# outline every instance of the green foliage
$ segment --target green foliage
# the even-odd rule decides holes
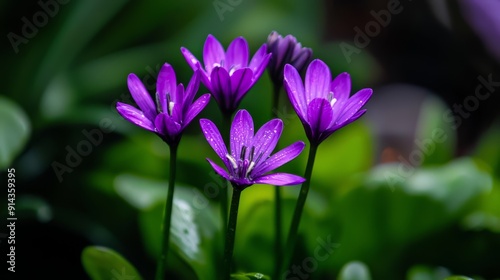
[[[230,279],[235,280],[269,280],[272,279],[268,276],[261,274],[263,273],[258,273],[252,272],[254,273],[244,273],[232,274]]]
[[[10,100],[4,97],[0,97],[0,169],[4,169],[11,166],[12,162],[23,148],[29,138],[31,130],[30,121],[22,109],[16,104]]]
[[[338,279],[341,280],[370,280],[372,279],[368,268],[364,263],[357,261],[353,261],[348,263],[342,268],[342,269],[339,274]]]
[[[141,280],[142,278],[134,266],[130,264],[127,260],[118,253],[111,249],[103,247],[93,246],[89,246],[84,249],[82,253],[82,262],[86,271],[92,280],[106,280],[115,278],[126,277],[129,279]]]
[[[174,201],[171,225],[171,246],[177,256],[187,263],[194,271],[198,279],[211,279],[215,275],[218,262],[215,257],[218,243],[213,241],[219,233],[218,216],[212,209],[205,197],[196,188],[177,185],[174,192]],[[143,240],[151,256],[155,257],[159,255],[161,246],[161,233],[160,229],[167,192],[167,182],[149,180],[124,173],[117,178],[115,186],[117,193],[129,203],[140,211],[139,218]]]

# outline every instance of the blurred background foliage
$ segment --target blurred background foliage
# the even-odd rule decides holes
[[[488,98],[468,105],[482,79],[500,81],[498,56],[488,48],[490,38],[500,38],[498,14],[489,19],[487,9],[472,9],[469,1],[388,1],[384,0],[288,1],[158,1],[67,1],[45,0],[1,3],[3,44],[1,53],[3,89],[0,98],[0,168],[16,168],[17,242],[16,261],[19,273],[77,279],[110,279],[120,274],[151,279],[160,240],[159,223],[167,179],[168,149],[159,138],[126,122],[114,110],[115,101],[132,102],[126,86],[126,76],[133,71],[153,94],[157,72],[164,61],[174,65],[179,81],[186,83],[192,73],[178,49],[183,45],[200,58],[205,37],[213,33],[226,47],[235,36],[245,36],[253,54],[271,31],[295,35],[303,45],[313,48],[314,56],[327,62],[333,73],[350,72],[354,90],[371,86],[376,91],[362,120],[341,130],[321,145],[314,169],[312,187],[301,226],[301,236],[293,262],[304,274],[291,272],[288,279],[440,279],[459,274],[476,279],[500,279],[497,256],[500,249],[500,135],[495,84]],[[218,279],[221,252],[220,225],[216,200],[220,182],[203,158],[216,156],[203,138],[195,120],[185,134],[180,145],[178,184],[174,208],[170,277],[177,279]],[[240,208],[234,261],[239,274],[235,279],[256,279],[273,273],[273,190],[268,186],[254,186],[244,191]],[[270,79],[265,73],[239,107],[248,109],[259,126],[270,118],[271,94]],[[306,137],[297,118],[284,101],[279,112],[285,123],[281,146]],[[362,31],[394,2],[401,9],[369,36],[367,45],[360,48],[357,27]],[[298,188],[286,187],[283,230],[287,231]],[[307,153],[281,169],[302,175]],[[220,114],[213,100],[201,115],[220,123]],[[334,243],[326,259],[314,257],[326,241]],[[482,14],[487,28],[480,33],[470,14]],[[456,106],[474,107],[463,114],[456,111]],[[356,52],[346,54],[346,43]]]

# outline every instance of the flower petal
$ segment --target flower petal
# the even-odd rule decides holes
[[[249,49],[247,41],[243,37],[239,37],[234,39],[228,47],[226,54],[226,59],[224,67],[231,73],[231,68],[233,71],[243,67],[247,67],[248,63]]]
[[[273,151],[281,135],[283,128],[283,122],[279,119],[273,119],[262,126],[256,133],[253,139],[253,143],[250,145],[255,148],[254,155],[254,159],[256,167],[266,160],[267,160],[270,155]]]
[[[348,100],[340,116],[335,122],[335,123],[339,124],[345,122],[357,113],[361,107],[363,107],[365,103],[369,100],[372,95],[373,91],[369,88],[366,88],[359,91]]]
[[[254,55],[251,60],[248,67],[253,70],[253,82],[256,82],[262,74],[266,68],[268,64],[271,57],[271,53],[267,54],[267,47],[264,43]]]
[[[226,69],[222,67],[216,67],[212,70],[211,77],[212,93],[216,99],[222,111],[230,110],[234,107],[233,102],[234,97],[231,91],[231,82],[230,77]]]
[[[349,73],[345,72],[340,74],[331,82],[330,89],[330,90],[333,94],[333,96],[337,101],[335,102],[339,102],[348,100],[351,90],[351,79]]]
[[[192,69],[195,71],[202,68],[201,65],[200,61],[187,49],[183,47],[181,47],[181,51],[185,59]]]
[[[179,135],[182,130],[182,128],[180,124],[173,118],[166,113],[162,113],[158,114],[155,120],[155,125],[157,130],[160,134],[168,137],[169,138],[174,138],[178,135]]]
[[[155,132],[155,128],[153,122],[146,117],[145,116],[143,112],[132,106],[128,104],[117,102],[116,107],[117,110],[120,115],[128,121],[142,128],[146,129],[150,131]]]
[[[157,113],[156,111],[156,107],[150,95],[147,91],[143,84],[140,80],[136,75],[132,73],[133,74],[129,74],[127,81],[129,90],[134,100],[144,114],[150,121],[154,121]]]
[[[206,159],[212,167],[216,173],[222,177],[227,180],[231,180],[230,179],[228,172],[208,158]]]
[[[318,98],[327,98],[330,91],[331,76],[330,71],[327,65],[322,61],[318,59],[314,59],[308,66],[305,78],[305,86],[306,102],[309,104],[313,99]]]
[[[193,103],[190,106],[186,114],[182,123],[182,127],[185,128],[203,109],[207,106],[210,99],[210,94],[205,94],[200,97]]]
[[[294,109],[301,120],[305,120],[307,112],[307,104],[305,99],[305,95],[304,88],[301,77],[295,68],[291,65],[287,64],[284,69],[284,85],[291,103]]]
[[[253,177],[260,174],[264,174],[273,170],[281,166],[295,158],[302,152],[305,146],[304,142],[299,141],[290,145],[274,154],[265,161],[259,165],[255,167],[252,171],[250,175]]]
[[[333,118],[333,112],[332,108],[330,104],[326,99],[322,98],[317,98],[312,100],[308,107],[307,114],[307,119],[310,126],[312,135],[311,135],[313,139],[308,139],[311,141],[315,140],[316,141],[320,139],[322,133],[324,132],[331,126]]]
[[[160,70],[157,80],[157,84],[156,88],[158,96],[160,108],[162,112],[167,112],[168,107],[166,95],[170,94],[171,96],[175,94],[177,88],[176,79],[176,75],[173,68],[169,63],[165,63]]]
[[[241,100],[251,87],[253,83],[252,82],[252,78],[253,72],[248,68],[244,68],[236,71],[233,74],[230,78],[231,80],[231,91],[235,99],[232,102],[234,108],[237,108]]]
[[[306,182],[304,178],[296,175],[285,173],[276,173],[274,174],[270,174],[262,176],[254,180],[254,183],[259,184],[265,184],[279,186],[284,186],[302,184],[300,183]]]
[[[204,45],[203,52],[204,65],[207,72],[210,73],[215,66],[222,66],[225,62],[225,54],[224,49],[218,40],[214,36],[210,34],[207,38]]]
[[[253,120],[250,114],[245,110],[239,110],[236,114],[233,120],[230,131],[230,143],[231,155],[237,160],[241,158],[241,153],[243,145],[249,149],[252,144],[253,137],[254,133],[254,127]],[[251,151],[247,151],[248,154]]]
[[[228,154],[227,149],[218,129],[213,122],[207,119],[200,119],[200,125],[203,133],[207,141],[216,153],[223,161],[223,162],[227,162],[226,154]]]
[[[184,95],[183,100],[183,111],[186,112],[189,108],[189,107],[193,102],[195,96],[198,91],[199,87],[200,77],[200,70],[194,72],[193,76],[191,78]]]
[[[333,126],[328,130],[330,134],[339,129],[353,122],[358,119],[366,113],[366,109],[361,109],[363,110],[360,110],[356,113],[349,119],[341,123],[336,124]]]

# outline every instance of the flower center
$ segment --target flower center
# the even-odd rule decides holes
[[[249,175],[256,165],[260,160],[262,156],[261,152],[254,161],[255,153],[255,148],[253,145],[248,151],[248,147],[244,146],[241,149],[240,158],[235,160],[235,157],[229,154],[226,154],[226,157],[229,161],[233,170],[230,172],[232,177],[240,179],[246,178],[252,181],[252,179]]]
[[[333,106],[337,101],[337,99],[333,97],[333,92],[329,92],[328,97],[327,95],[327,100],[329,101],[331,106],[333,107]]]
[[[168,115],[172,116],[173,109],[175,104],[171,99],[170,93],[168,93],[166,94],[167,104],[167,111]]]

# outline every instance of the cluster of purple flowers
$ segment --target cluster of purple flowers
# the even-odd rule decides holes
[[[205,94],[194,101],[200,82],[207,88],[216,101],[223,114],[231,116],[235,112],[244,96],[258,80],[267,67],[272,81],[279,89],[283,84],[290,101],[304,127],[306,135],[312,145],[318,145],[335,131],[356,120],[365,113],[363,106],[372,95],[372,89],[362,89],[350,98],[351,84],[350,75],[344,72],[332,80],[329,68],[323,61],[316,59],[311,62],[312,49],[302,47],[292,35],[282,37],[274,31],[268,36],[268,42],[262,45],[250,60],[248,42],[241,36],[232,41],[226,51],[214,36],[208,35],[203,50],[203,65],[187,48],[181,48],[181,52],[195,73],[185,90],[183,84],[177,84],[175,72],[169,64],[165,64],[158,75],[156,93],[156,104],[136,74],[129,74],[128,85],[131,94],[139,109],[129,104],[117,103],[117,110],[125,119],[134,124],[157,134],[169,145],[177,145],[184,129],[208,104],[211,95]],[[241,110],[235,115],[230,134],[229,152],[216,126],[210,120],[200,119],[201,128],[208,142],[222,160],[227,171],[208,160],[217,173],[240,188],[244,188],[256,183],[280,185],[300,184],[303,180],[292,174],[280,174],[268,175],[267,173],[296,157],[304,147],[304,143],[297,142],[271,156],[283,128],[281,120],[275,119],[268,122],[253,136],[253,119],[247,111]],[[299,73],[308,65],[304,81]]]

